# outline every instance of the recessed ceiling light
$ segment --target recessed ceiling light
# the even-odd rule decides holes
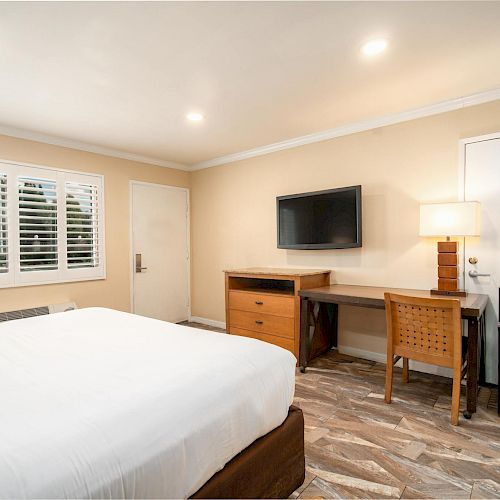
[[[370,56],[378,54],[382,52],[387,48],[388,44],[387,40],[383,39],[374,39],[364,44],[361,49],[364,55]]]
[[[202,121],[204,118],[204,116],[200,113],[195,112],[191,112],[187,114],[186,117],[189,121],[198,122]]]

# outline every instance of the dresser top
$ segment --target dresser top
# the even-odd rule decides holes
[[[236,269],[224,270],[225,273],[230,274],[236,274],[241,275],[245,274],[258,275],[266,275],[289,276],[299,276],[317,275],[326,273],[330,273],[332,271],[325,269],[307,269],[285,268],[259,267],[253,267],[251,268],[244,268]]]

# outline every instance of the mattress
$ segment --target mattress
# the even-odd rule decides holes
[[[232,458],[254,441],[280,425],[286,418],[294,393],[295,358],[286,350],[257,340],[190,328],[103,308],[89,308],[0,324],[0,496],[4,498],[183,498],[194,493]]]

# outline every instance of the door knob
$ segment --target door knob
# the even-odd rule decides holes
[[[142,267],[142,254],[136,254],[135,257],[135,272],[137,273],[141,273],[142,271],[147,269],[147,267]]]
[[[468,273],[468,274],[471,278],[482,277],[486,277],[490,276],[490,274],[482,273],[480,273],[475,270],[470,270]]]

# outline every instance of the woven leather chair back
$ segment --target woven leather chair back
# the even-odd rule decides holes
[[[388,327],[388,334],[394,350],[394,354],[424,362],[442,366],[453,367],[456,356],[461,360],[461,310],[459,300],[418,298],[386,293],[385,297]]]

